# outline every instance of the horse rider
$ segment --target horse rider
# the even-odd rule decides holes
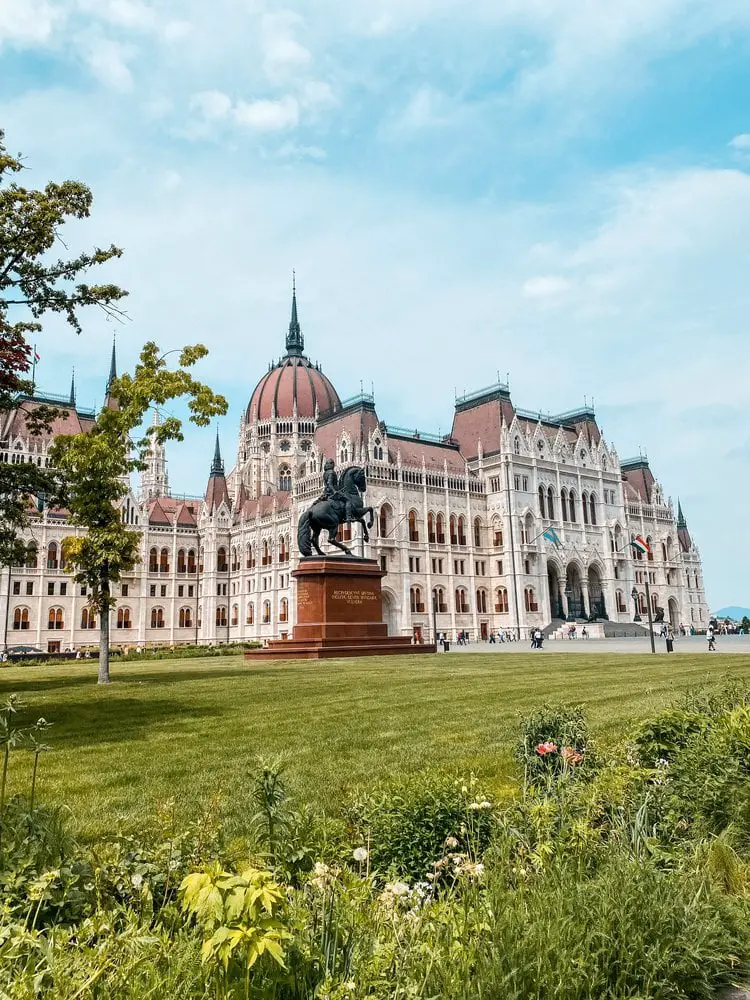
[[[354,520],[354,514],[351,502],[351,498],[339,490],[339,483],[338,476],[335,470],[335,464],[333,460],[329,458],[324,462],[323,483],[323,492],[316,502],[321,502],[326,500],[343,502],[345,509],[345,516],[344,520],[348,522]]]

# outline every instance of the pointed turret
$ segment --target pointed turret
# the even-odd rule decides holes
[[[689,552],[692,547],[692,541],[684,515],[678,498],[677,530],[677,534],[680,547],[683,552]]]
[[[106,386],[105,400],[104,404],[106,408],[119,409],[116,397],[112,395],[112,386],[117,377],[116,348],[115,340],[113,336],[113,341],[111,357],[110,368]]]
[[[304,340],[298,318],[296,296],[296,276],[293,271],[293,292],[290,323],[286,339],[286,348],[287,356],[301,356],[304,352]]]
[[[69,402],[71,407],[75,408],[76,404],[76,398],[75,375],[75,369],[73,368],[71,383]]]
[[[230,506],[228,489],[225,476],[224,463],[221,455],[219,437],[217,428],[215,449],[205,496],[207,511],[210,515],[222,502],[226,502],[227,507]]]
[[[149,499],[169,495],[169,486],[165,445],[157,441],[155,435],[152,436],[147,459],[147,467],[141,473],[139,498],[142,502]],[[152,427],[157,428],[161,426],[162,421],[158,409],[154,408]]]

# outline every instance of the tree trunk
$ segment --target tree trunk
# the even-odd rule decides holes
[[[100,590],[101,594],[100,615],[100,642],[98,684],[110,684],[109,665],[109,609],[110,583],[107,570],[101,574]]]

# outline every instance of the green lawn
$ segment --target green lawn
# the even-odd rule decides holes
[[[630,655],[502,654],[401,657],[247,666],[237,657],[162,661],[114,667],[111,687],[97,688],[95,663],[0,669],[0,698],[17,691],[28,705],[23,719],[45,717],[55,724],[48,737],[55,750],[42,760],[39,789],[41,799],[69,804],[85,836],[112,833],[121,818],[127,827],[148,819],[157,803],[173,796],[188,813],[198,811],[200,801],[218,792],[238,820],[246,809],[249,778],[256,755],[287,754],[291,788],[300,798],[334,809],[350,789],[382,778],[436,767],[466,774],[472,769],[494,790],[507,783],[513,772],[510,748],[519,716],[547,700],[583,702],[596,734],[619,734],[627,723],[661,708],[679,691],[728,674],[750,678],[750,656],[712,656],[710,679],[705,655],[671,657]],[[16,753],[12,767],[11,788],[20,789],[30,768],[30,754]]]

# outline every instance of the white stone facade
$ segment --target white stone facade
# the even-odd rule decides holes
[[[287,400],[278,377],[270,413],[252,403],[241,420],[235,468],[226,476],[217,453],[204,497],[170,497],[163,449],[153,456],[138,488],[122,500],[122,517],[142,533],[140,563],[119,585],[111,622],[112,643],[128,646],[261,640],[290,634],[294,623],[294,582],[290,574],[298,560],[295,531],[299,514],[322,490],[322,461],[331,456],[340,467],[359,463],[367,468],[368,490],[364,501],[376,509],[371,541],[364,545],[355,526],[351,543],[355,552],[379,560],[383,568],[384,615],[391,633],[432,637],[434,627],[451,637],[465,629],[474,640],[495,631],[511,631],[525,638],[530,628],[595,615],[622,624],[634,621],[633,588],[645,621],[647,579],[655,608],[663,608],[666,621],[705,629],[708,618],[699,551],[643,458],[622,464],[614,448],[603,441],[591,410],[544,418],[515,409],[506,386],[497,385],[457,401],[452,436],[442,438],[390,428],[378,419],[372,397],[363,394],[322,413],[296,394]],[[84,594],[60,565],[60,544],[71,529],[59,512],[43,510],[28,532],[29,566],[4,569],[0,581],[0,635],[9,648],[21,643],[52,650],[95,645],[99,637]],[[0,428],[0,461],[44,461],[49,441],[26,435],[20,410]],[[651,553],[638,558],[629,543],[637,535],[649,541]],[[257,401],[265,379],[279,376],[281,361],[261,381],[252,398]],[[81,430],[89,425],[93,415],[75,409]],[[542,536],[552,527],[559,545]]]

